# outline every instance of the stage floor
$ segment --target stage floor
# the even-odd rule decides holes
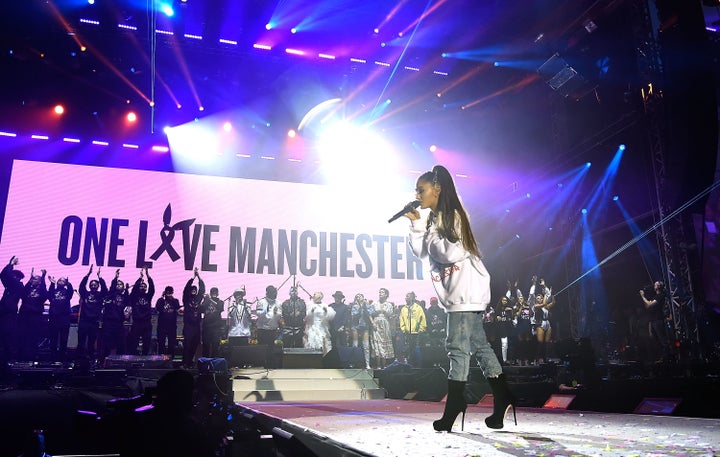
[[[321,456],[368,455],[421,457],[430,456],[524,456],[720,456],[720,419],[710,419],[652,415],[594,413],[576,411],[535,408],[517,408],[517,427],[512,421],[512,411],[508,412],[504,430],[490,430],[485,425],[483,419],[493,411],[489,406],[468,405],[464,431],[460,431],[460,416],[456,422],[453,433],[435,432],[431,422],[441,416],[444,403],[407,400],[366,400],[368,401],[249,403],[237,403],[258,418],[273,424],[292,434],[309,449]]]

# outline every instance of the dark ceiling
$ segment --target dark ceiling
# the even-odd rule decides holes
[[[589,196],[620,143],[639,154],[629,155],[616,181],[617,191],[626,193],[628,210],[640,223],[653,213],[653,179],[643,126],[638,65],[637,4],[636,0],[531,0],[524,2],[465,0],[355,0],[315,1],[201,0],[175,1],[173,20],[147,11],[147,1],[51,0],[4,1],[0,18],[0,58],[4,87],[0,94],[0,130],[139,140],[146,137],[162,140],[161,127],[233,115],[250,130],[266,124],[262,140],[254,143],[257,153],[278,152],[288,129],[296,127],[310,108],[329,98],[342,97],[348,118],[368,124],[393,140],[413,168],[430,169],[436,158],[425,151],[435,143],[457,161],[455,171],[469,175],[465,189],[472,212],[493,226],[485,243],[495,249],[524,232],[517,254],[529,264],[556,254],[567,239],[561,229],[547,235],[548,225],[576,223],[567,214],[578,214],[573,198],[546,191],[558,184],[559,177],[589,160],[598,163],[581,192]],[[607,244],[597,253],[601,258],[630,237],[625,230],[616,241],[604,235],[626,225],[621,214],[615,214],[596,228]],[[554,55],[578,74],[556,90],[548,81],[562,66],[543,72],[537,71]],[[306,169],[263,176],[226,166],[218,174],[304,181],[311,174]],[[93,158],[92,165],[171,168],[174,164],[155,165],[137,157],[133,163]],[[137,111],[140,121],[134,129],[120,128],[120,120],[129,108]],[[48,110],[57,103],[65,103],[68,112],[62,121],[49,121]],[[717,8],[704,7],[708,23],[717,21]],[[520,197],[545,191],[542,201]],[[287,54],[286,47],[306,51],[304,56]],[[271,44],[271,51],[253,48],[256,43]],[[379,106],[390,98],[392,104],[378,115]],[[512,206],[518,210],[505,219],[505,208]],[[335,60],[318,58],[318,53],[333,55]],[[51,158],[72,162],[75,158]]]
[[[305,1],[203,0],[174,1],[175,15],[170,21],[159,12],[154,20],[145,2],[97,0],[93,6],[79,0],[51,2],[32,0],[3,6],[2,53],[3,80],[7,89],[1,93],[3,124],[41,124],[43,111],[61,101],[69,108],[61,126],[52,127],[98,135],[142,136],[160,128],[242,108],[251,108],[257,116],[285,129],[295,126],[306,111],[326,98],[343,97],[353,116],[365,115],[385,99],[392,99],[392,112],[376,121],[380,129],[400,133],[403,142],[421,144],[439,143],[472,156],[479,152],[501,164],[510,156],[517,160],[547,162],[547,155],[583,153],[586,146],[572,138],[562,152],[552,143],[548,121],[557,95],[536,70],[556,52],[579,72],[580,85],[570,98],[589,98],[577,104],[590,110],[572,118],[582,120],[582,137],[595,135],[634,109],[623,95],[634,88],[634,60],[627,21],[628,1],[540,0],[521,2],[457,0],[449,1]],[[132,133],[115,127],[129,107],[139,111],[140,124]],[[285,54],[285,47],[335,55],[335,60]],[[271,51],[254,50],[253,43],[273,43]],[[150,34],[152,22],[156,28],[175,35]],[[277,21],[276,29],[267,31],[264,24]],[[185,37],[187,33],[203,36],[202,40]],[[118,24],[133,26],[136,30],[119,29]],[[219,43],[224,37],[238,44]],[[352,62],[351,58],[366,59],[366,63]]]

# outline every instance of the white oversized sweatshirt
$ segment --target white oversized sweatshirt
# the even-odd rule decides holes
[[[435,222],[426,231],[426,219],[412,220],[409,237],[409,244],[414,254],[421,259],[428,258],[430,265],[430,273],[437,296],[448,312],[477,311],[484,311],[491,300],[490,281],[490,275],[479,257],[466,250],[460,240],[453,243],[439,235]],[[460,233],[459,224],[456,228],[456,233]]]

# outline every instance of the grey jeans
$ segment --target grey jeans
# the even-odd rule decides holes
[[[450,361],[450,369],[448,375],[448,379],[456,381],[467,381],[469,373],[471,354],[475,354],[485,378],[494,378],[502,374],[502,368],[494,351],[487,340],[483,325],[483,312],[448,312],[447,317],[447,332],[446,347]]]

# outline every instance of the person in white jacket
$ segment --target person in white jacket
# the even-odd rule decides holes
[[[490,276],[484,265],[465,210],[460,201],[451,175],[445,167],[437,165],[432,170],[421,175],[417,180],[416,197],[420,203],[420,209],[430,209],[427,219],[423,219],[419,211],[415,208],[404,215],[411,220],[409,242],[413,253],[420,258],[428,258],[430,265],[430,275],[438,298],[447,311],[447,330],[446,347],[450,361],[450,369],[448,373],[448,394],[442,418],[433,422],[434,430],[450,432],[457,415],[462,413],[462,429],[467,404],[463,395],[469,372],[471,354],[475,354],[481,369],[493,390],[494,406],[493,414],[484,420],[489,428],[502,429],[505,413],[512,405],[514,414],[515,398],[508,388],[501,366],[495,353],[487,341],[483,326],[483,312],[490,301]]]

